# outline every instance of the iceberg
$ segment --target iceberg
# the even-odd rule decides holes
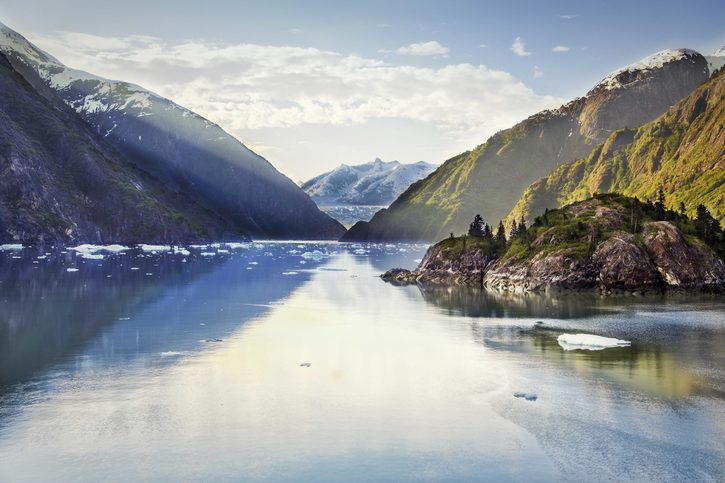
[[[172,249],[171,246],[167,245],[156,245],[142,244],[138,246],[142,251],[147,252],[152,252],[169,251]]]
[[[558,343],[563,349],[568,351],[575,350],[601,350],[614,347],[624,347],[632,345],[630,341],[613,338],[609,338],[595,335],[578,333],[579,334],[562,334],[557,339]]]
[[[1,245],[0,246],[0,251],[12,251],[21,250],[25,247],[21,244],[3,244]]]
[[[71,247],[68,249],[79,252],[83,254],[92,254],[96,252],[103,251],[113,253],[118,253],[132,249],[126,246],[115,244],[107,245],[103,245],[83,244],[75,247]]]

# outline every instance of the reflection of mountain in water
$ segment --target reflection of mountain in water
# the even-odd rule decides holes
[[[110,256],[103,260],[82,260],[74,254],[55,252],[40,260],[35,257],[44,255],[25,250],[21,259],[13,259],[8,253],[0,254],[0,277],[3,294],[0,303],[0,387],[26,380],[38,371],[87,350],[94,351],[93,361],[136,357],[141,354],[186,350],[197,348],[201,340],[220,337],[268,309],[267,304],[287,296],[310,277],[303,272],[291,277],[283,275],[291,262],[275,255],[283,248],[274,246],[261,248],[256,246],[248,251],[207,257],[135,253]],[[233,318],[224,311],[230,303],[244,307],[235,309]],[[78,266],[79,272],[67,272],[66,267]],[[316,262],[310,261],[305,267],[314,268]]]

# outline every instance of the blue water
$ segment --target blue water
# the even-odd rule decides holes
[[[271,480],[318,481],[493,480],[613,480],[722,481],[725,477],[725,300],[713,297],[607,298],[584,296],[503,295],[473,290],[390,286],[376,276],[389,267],[413,267],[424,252],[423,246],[324,244],[298,242],[190,249],[190,255],[134,250],[92,261],[62,248],[0,252],[0,481]],[[632,346],[593,351],[564,351],[556,339],[562,333],[584,332],[630,340]],[[512,396],[519,391],[538,395],[534,402]]]

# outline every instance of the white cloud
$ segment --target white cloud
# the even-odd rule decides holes
[[[288,33],[295,35],[298,35],[303,33],[303,30],[298,28],[292,28],[288,30]]]
[[[544,73],[540,70],[538,66],[534,66],[533,77],[533,78],[537,79],[543,77]]]
[[[571,49],[568,46],[558,45],[552,48],[552,52],[559,53],[563,52],[567,52]]]
[[[472,64],[452,64],[437,68],[393,64],[382,60],[310,48],[248,44],[221,44],[199,41],[170,43],[149,37],[97,37],[89,35],[61,32],[50,36],[31,36],[33,41],[68,65],[110,78],[121,79],[141,85],[210,119],[242,139],[252,130],[298,126],[352,126],[385,119],[427,123],[456,137],[481,141],[498,130],[508,127],[539,110],[561,105],[562,99],[537,94],[520,80],[506,72]]]
[[[571,20],[579,16],[575,14],[574,15],[570,14],[566,14],[568,15],[560,15],[559,17],[562,19],[567,20]]]
[[[486,48],[488,47],[487,44],[479,44],[479,47],[482,48]]]
[[[399,55],[422,56],[446,56],[450,51],[450,49],[442,45],[436,41],[428,41],[426,42],[415,43],[392,50],[380,49],[379,53],[394,53]]]
[[[510,49],[515,55],[520,56],[527,56],[532,53],[525,50],[525,43],[521,37],[517,37],[514,41]]]
[[[390,28],[392,25],[388,23],[377,23],[376,26],[378,28]]]

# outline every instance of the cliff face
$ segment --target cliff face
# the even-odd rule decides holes
[[[597,192],[617,192],[642,198],[654,198],[659,188],[665,189],[671,208],[686,204],[688,214],[693,215],[698,204],[704,204],[716,218],[725,223],[725,84],[725,70],[716,75],[667,111],[663,116],[634,130],[625,129],[613,133],[587,157],[564,164],[545,177],[538,180],[529,187],[510,213],[508,219],[524,218],[530,221],[535,214],[586,198]]]
[[[525,242],[520,240],[510,241],[506,247],[497,250],[485,242],[470,238],[464,243],[462,238],[448,239],[431,246],[416,271],[390,270],[382,278],[398,283],[411,283],[480,286],[508,292],[555,291],[646,292],[679,289],[689,291],[723,291],[725,287],[725,265],[712,249],[692,235],[684,236],[682,229],[690,231],[692,227],[690,220],[670,221],[654,221],[646,214],[639,211],[642,205],[635,200],[614,195],[602,195],[547,214],[548,221],[530,228]],[[633,225],[633,217],[639,220]]]
[[[81,118],[56,97],[40,95],[11,65],[5,56],[0,54],[0,242],[20,241],[25,242],[142,242],[217,239],[222,237],[245,238],[245,234],[205,207],[173,192],[155,178],[137,168],[109,144],[95,134]]]
[[[430,176],[413,184],[386,210],[379,211],[369,223],[361,222],[351,228],[343,240],[392,240],[431,241],[441,238],[451,232],[462,233],[476,212],[494,223],[506,216],[527,187],[534,181],[566,162],[586,156],[615,130],[626,128],[633,129],[656,118],[706,80],[709,74],[706,59],[701,55],[686,48],[661,52],[612,74],[581,98],[573,100],[557,110],[541,112],[507,130],[498,133],[472,151],[463,153],[445,162]]]

